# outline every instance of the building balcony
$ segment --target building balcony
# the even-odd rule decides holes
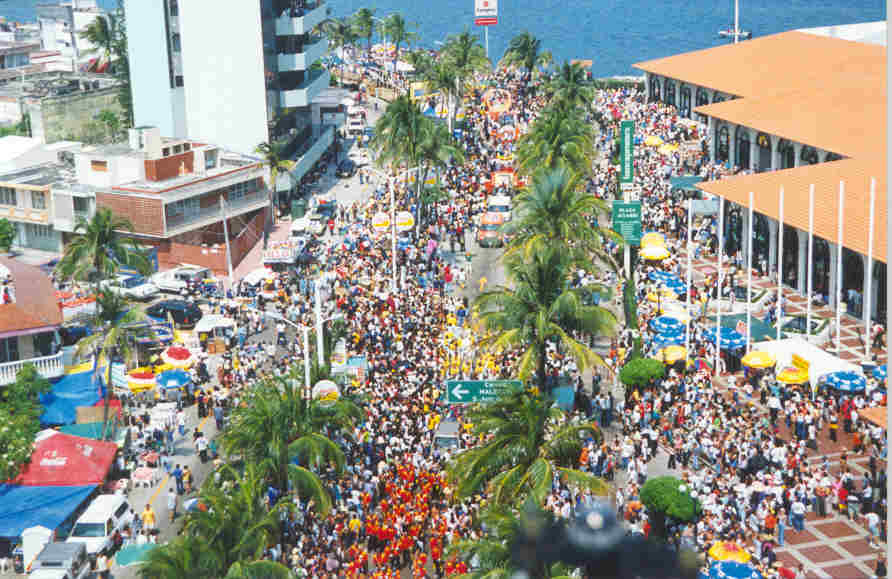
[[[275,25],[276,36],[288,36],[303,35],[309,33],[326,18],[326,10],[322,2],[317,2],[304,10],[287,11],[276,20]]]
[[[314,43],[305,45],[302,52],[294,54],[278,54],[278,71],[299,71],[309,69],[313,63],[322,58],[325,54],[328,48],[328,44],[326,38],[318,38]]]
[[[16,376],[18,372],[25,364],[29,363],[33,364],[42,377],[49,379],[53,379],[61,377],[64,373],[63,352],[61,351],[56,354],[48,356],[33,358],[0,364],[0,385],[7,385],[15,382]]]
[[[330,74],[327,70],[311,72],[304,82],[294,90],[286,90],[280,91],[281,102],[281,106],[288,108],[295,107],[307,107],[315,96],[319,94],[323,89],[329,86]]]
[[[198,211],[187,214],[168,215],[166,219],[166,233],[168,237],[173,236],[213,224],[222,221],[223,215],[219,203],[212,206],[203,208]],[[227,217],[233,217],[269,206],[269,190],[264,188],[231,200],[225,204]]]

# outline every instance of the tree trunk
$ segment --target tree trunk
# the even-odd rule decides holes
[[[538,386],[541,392],[545,392],[546,384],[546,368],[547,358],[545,344],[543,343],[540,348],[538,358],[539,356],[537,371]]]
[[[648,511],[648,519],[651,525],[650,536],[653,537],[666,538],[666,519],[664,513],[654,512]]]

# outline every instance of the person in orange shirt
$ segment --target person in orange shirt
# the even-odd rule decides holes
[[[765,518],[764,522],[764,526],[767,533],[773,537],[774,537],[777,525],[777,518],[773,511],[769,511]]]

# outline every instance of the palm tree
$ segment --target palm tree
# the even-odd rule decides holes
[[[531,176],[540,169],[555,169],[559,167],[565,167],[581,175],[590,174],[593,148],[592,126],[583,117],[580,111],[560,106],[551,106],[542,113],[531,126],[530,131],[518,141],[516,152],[517,165],[520,172]]]
[[[609,234],[598,227],[598,216],[608,211],[606,204],[581,188],[579,178],[564,168],[540,172],[528,187],[521,192],[516,199],[516,212],[517,218],[504,226],[505,232],[511,236],[511,242],[506,252],[507,256],[519,251],[527,258],[542,247],[563,245],[581,268],[588,269],[593,265],[592,255],[615,267],[612,256],[602,250],[601,235]]]
[[[396,72],[396,67],[399,60],[399,54],[402,43],[410,43],[418,37],[417,34],[409,29],[410,25],[401,14],[396,13],[387,17],[384,21],[382,28],[386,37],[392,41],[395,47],[395,53],[393,61],[394,71],[394,75]]]
[[[426,85],[428,92],[439,92],[447,110],[447,123],[450,135],[453,127],[455,114],[460,98],[458,97],[460,80],[457,70],[447,61],[442,59],[432,63],[429,67],[422,69],[420,73]],[[416,73],[420,68],[416,67]]]
[[[79,36],[93,45],[93,48],[83,51],[86,54],[97,53],[111,65],[112,55],[115,51],[116,25],[114,16],[110,15],[104,16],[97,16],[84,30],[79,33]]]
[[[388,105],[385,111],[376,123],[374,136],[371,142],[371,147],[377,151],[379,162],[384,163],[388,162],[396,164],[404,162],[410,167],[416,166],[418,161],[418,150],[427,126],[432,121],[423,115],[418,106],[413,103],[407,95],[401,95]]]
[[[417,149],[417,160],[422,168],[417,182],[418,218],[416,222],[416,229],[420,227],[428,204],[431,199],[439,199],[440,195],[425,195],[425,185],[429,173],[432,169],[437,171],[436,190],[440,191],[440,169],[447,167],[449,163],[460,164],[464,162],[464,156],[461,148],[456,145],[450,129],[439,122],[426,122],[421,141]]]
[[[511,40],[500,64],[504,66],[516,66],[525,70],[525,80],[526,88],[522,100],[522,108],[526,103],[526,96],[529,91],[531,79],[537,67],[546,66],[552,62],[552,56],[549,50],[541,50],[541,40],[532,35],[529,31],[524,31]]]
[[[473,561],[475,565],[473,571],[468,575],[473,579],[508,579],[514,576],[512,551],[525,534],[524,525],[530,518],[535,517],[538,529],[541,521],[550,527],[555,521],[554,514],[528,501],[523,508],[523,514],[519,517],[515,510],[502,505],[489,505],[480,512],[479,519],[486,532],[478,539],[474,540],[465,539],[452,542],[447,549],[447,556],[458,556],[469,564]],[[570,575],[563,564],[553,564],[549,569],[539,569],[537,577],[552,579],[569,579]]]
[[[275,207],[278,202],[277,179],[280,172],[287,172],[292,170],[295,166],[295,162],[284,157],[285,146],[282,142],[266,142],[258,144],[255,148],[255,152],[261,155],[264,162],[270,170],[270,217],[269,222],[265,230],[264,243],[265,248],[268,238],[269,228],[275,218]]]
[[[204,538],[189,534],[184,534],[174,538],[168,543],[152,550],[147,554],[146,559],[140,566],[139,575],[142,579],[178,579],[184,577],[190,577],[196,579],[208,579],[222,576],[225,570],[218,554],[211,550]]]
[[[330,46],[336,49],[342,49],[346,52],[356,41],[358,37],[356,29],[351,20],[346,17],[340,18],[329,18],[320,23],[319,26],[328,39]],[[339,66],[339,85],[343,84],[343,58],[341,58],[341,63]]]
[[[56,267],[56,271],[63,279],[76,281],[101,280],[114,276],[122,265],[132,268],[145,275],[151,271],[152,267],[150,260],[133,239],[124,237],[121,232],[133,232],[132,223],[125,218],[117,216],[109,208],[98,208],[95,214],[89,221],[78,215],[74,230],[75,237],[65,248],[63,256]]]
[[[318,475],[312,470],[331,465],[338,473],[343,470],[345,459],[343,451],[323,433],[340,431],[349,436],[354,421],[360,418],[361,412],[355,404],[343,398],[331,406],[325,407],[303,395],[301,372],[294,368],[289,375],[264,379],[252,390],[246,405],[235,410],[232,419],[233,426],[223,434],[223,448],[229,455],[239,455],[252,462],[271,461],[272,475],[278,488],[285,489],[289,480],[302,496],[313,499],[321,512],[326,513],[330,507],[331,501]],[[299,464],[291,463],[294,457]]]
[[[375,30],[374,15],[376,10],[367,8],[361,8],[353,15],[352,24],[355,33],[358,38],[365,38],[367,41],[367,54],[371,54],[372,38]]]
[[[455,71],[456,81],[454,96],[456,100],[456,109],[462,101],[467,87],[472,81],[475,74],[491,69],[491,64],[477,36],[472,34],[466,27],[462,33],[448,37],[442,52],[444,61]],[[453,115],[458,111],[452,111]]]
[[[467,497],[486,490],[489,501],[497,505],[518,505],[527,500],[541,506],[551,489],[555,475],[564,479],[568,484],[603,495],[607,493],[607,485],[602,479],[575,469],[583,446],[583,439],[589,437],[600,440],[600,431],[593,424],[564,419],[564,411],[554,405],[550,398],[529,389],[505,395],[490,403],[473,406],[468,415],[468,421],[473,424],[473,434],[487,436],[487,442],[457,454],[446,468],[459,497]]]
[[[588,109],[593,99],[593,92],[586,82],[586,72],[579,63],[564,62],[558,71],[558,75],[549,82],[548,89],[551,94],[553,102],[557,101],[563,106],[571,108]]]
[[[553,344],[573,358],[580,371],[604,363],[600,356],[570,335],[571,330],[581,331],[596,335],[612,333],[616,326],[616,318],[611,312],[598,306],[586,305],[586,293],[581,289],[567,289],[568,279],[576,264],[572,255],[561,245],[543,245],[529,257],[517,252],[503,259],[507,277],[515,284],[513,288],[501,286],[480,295],[476,300],[484,327],[492,333],[481,341],[483,346],[497,350],[518,349],[522,352],[517,364],[517,374],[522,379],[528,379],[535,373],[537,385],[544,388],[546,375],[548,345]]]

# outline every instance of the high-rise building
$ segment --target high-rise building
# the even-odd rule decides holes
[[[327,39],[313,31],[327,16],[322,0],[241,0],[222,3],[205,0],[125,0],[128,41],[135,124],[157,126],[163,135],[211,142],[244,153],[251,153],[259,143],[276,141],[286,144],[286,156],[296,158],[314,142],[310,101],[329,84],[329,73],[317,64],[327,49]]]

